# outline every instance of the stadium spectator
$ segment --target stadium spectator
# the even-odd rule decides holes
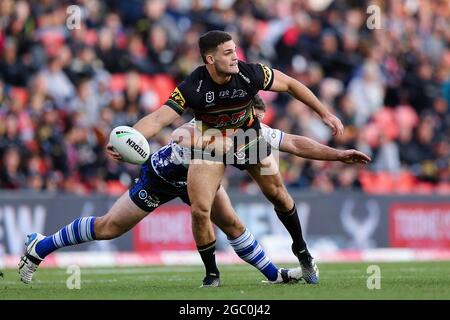
[[[375,158],[370,170],[377,174],[398,175],[401,171],[438,186],[449,181],[450,91],[450,8],[447,0],[417,2],[416,7],[406,0],[376,1],[383,13],[381,29],[369,29],[366,24],[368,0],[347,2],[338,0],[320,2],[299,0],[267,1],[232,0],[228,1],[78,1],[82,14],[79,29],[68,30],[66,23],[68,1],[4,0],[0,12],[0,148],[1,188],[26,188],[84,193],[91,192],[109,192],[108,187],[93,178],[98,177],[107,181],[128,181],[137,169],[130,165],[123,166],[110,163],[102,151],[111,129],[118,125],[132,125],[139,117],[151,111],[167,98],[162,81],[155,80],[157,75],[163,74],[176,83],[200,64],[196,40],[200,34],[212,29],[221,28],[232,33],[241,59],[264,62],[300,80],[338,114],[347,128],[343,137],[334,138],[305,107],[299,113],[287,95],[263,96],[268,104],[266,123],[284,131],[308,136],[335,147],[357,147]],[[326,192],[351,188],[369,190],[361,182],[361,169],[295,159],[281,154],[280,165],[283,176],[291,187],[311,188]],[[224,184],[251,192],[254,188],[251,181],[237,170],[229,169]],[[160,136],[151,143],[156,147],[165,141],[164,137]]]

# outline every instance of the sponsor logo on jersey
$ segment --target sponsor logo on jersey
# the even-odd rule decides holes
[[[223,90],[225,91],[220,91],[219,93],[219,97],[222,98],[226,98],[230,96],[230,91],[228,90]]]
[[[245,81],[249,84],[250,84],[250,79],[247,77],[241,72],[239,72],[239,74],[244,80]]]
[[[134,149],[141,157],[145,159],[147,157],[147,153],[141,148],[142,144],[142,142],[141,141],[141,146],[135,142],[130,138],[128,138],[126,142],[126,143]]]
[[[260,64],[263,70],[264,76],[263,88],[266,89],[267,89],[268,84],[271,82],[273,76],[273,72],[272,71],[267,65],[261,64]]]
[[[203,82],[203,80],[201,80],[200,79],[199,84],[196,91],[199,92],[200,92],[201,87]]]
[[[234,89],[232,94],[231,99],[236,98],[242,98],[246,96],[247,94],[247,92],[241,89]]]
[[[180,89],[176,88],[175,89],[172,93],[170,97],[171,101],[172,100],[181,107],[184,108],[186,102],[183,96],[179,90]]]
[[[200,116],[200,120],[208,124],[212,124],[217,128],[236,124],[246,118],[247,114],[247,110],[242,110],[231,115],[227,114],[214,115],[206,114]]]

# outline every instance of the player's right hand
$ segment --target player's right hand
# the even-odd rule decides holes
[[[221,136],[212,136],[208,137],[203,141],[206,141],[206,145],[205,149],[208,150],[215,150],[215,152],[221,154],[225,154],[232,148],[233,144],[232,140],[228,137],[220,135]]]
[[[124,161],[122,157],[114,148],[109,142],[106,147],[107,154],[116,161],[121,162],[123,162]]]
[[[354,164],[358,163],[365,164],[369,163],[372,159],[367,155],[362,152],[361,152],[357,150],[351,149],[349,150],[344,150],[340,152],[339,158],[338,160],[344,163],[349,164]]]

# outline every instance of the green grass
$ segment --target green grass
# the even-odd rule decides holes
[[[222,286],[218,288],[199,288],[203,273],[203,267],[193,266],[105,268],[81,268],[81,290],[68,290],[65,283],[69,276],[64,269],[40,269],[36,272],[33,285],[25,285],[19,281],[17,270],[9,269],[3,270],[5,278],[0,278],[0,300],[7,299],[157,299],[171,300],[194,299],[202,300],[215,299],[255,299],[270,300],[274,299],[293,300],[316,299],[450,299],[450,262],[415,262],[413,263],[381,263],[377,264],[381,269],[381,289],[369,290],[366,285],[368,279],[367,266],[377,263],[364,263],[320,264],[321,280],[320,285],[291,284],[283,285],[268,285],[261,283],[262,275],[255,269],[247,265],[230,265],[221,267]]]

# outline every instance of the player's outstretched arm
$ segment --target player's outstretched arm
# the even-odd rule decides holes
[[[163,104],[160,108],[153,112],[140,119],[133,127],[141,133],[147,139],[151,138],[162,130],[166,126],[172,123],[175,119],[181,116],[171,108]],[[123,161],[123,159],[119,153],[114,149],[112,145],[108,143],[106,147],[107,154],[115,160],[118,161]]]
[[[313,92],[300,82],[275,69],[274,70],[274,81],[269,91],[283,92],[287,92],[295,98],[311,108],[321,117],[322,121],[332,129],[333,135],[342,135],[344,127],[340,120],[330,112],[327,109],[314,94]]]
[[[315,160],[338,161],[349,164],[359,163],[366,164],[371,161],[371,158],[365,154],[357,150],[352,149],[348,150],[339,150],[322,144],[309,138],[302,136],[288,134],[284,134],[279,150],[285,152],[301,157]]]

